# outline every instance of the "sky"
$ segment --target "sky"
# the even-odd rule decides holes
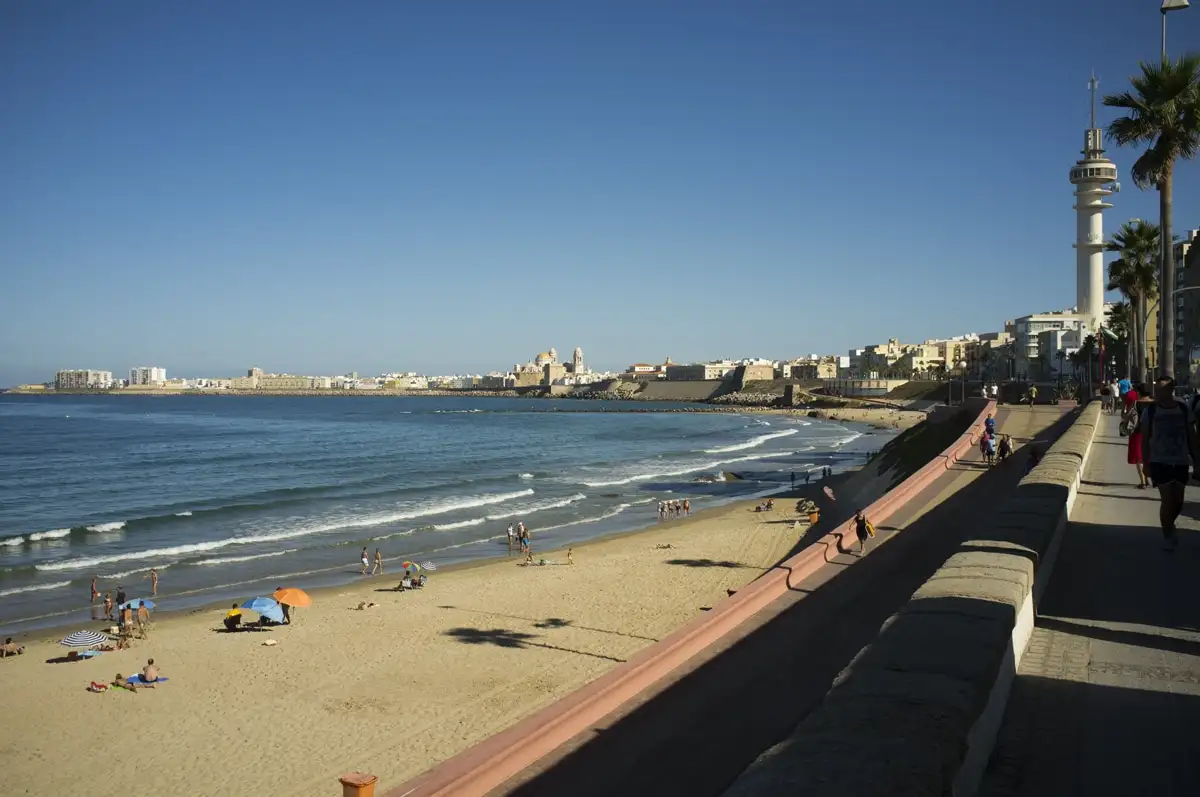
[[[895,337],[906,341],[1001,329],[1005,319],[1075,303],[1074,210],[1068,172],[1082,148],[1093,68],[1103,93],[1122,91],[1141,60],[1160,57],[1160,0],[1012,0],[1002,3],[609,0],[603,3],[456,1],[435,3],[279,1],[186,3],[0,0],[0,385],[51,380],[57,369],[163,365],[171,376],[228,376],[254,366],[287,373],[476,372],[507,368],[553,346],[563,355],[580,345],[591,367],[619,369],[633,362],[833,353]],[[1109,147],[1124,180],[1106,216],[1106,233],[1130,217],[1157,218],[1157,194],[1136,190],[1127,174],[1138,153]],[[1176,170],[1175,228],[1200,227],[1200,164],[1189,161]],[[1169,17],[1168,48],[1200,50],[1200,3]]]

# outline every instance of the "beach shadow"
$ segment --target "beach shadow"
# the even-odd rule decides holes
[[[269,627],[247,626],[240,626],[235,629],[229,629],[223,626],[221,627],[211,629],[214,633],[231,634],[251,632],[251,633],[260,632],[269,632],[273,629]]]
[[[537,647],[580,655],[623,664],[624,659],[536,641],[537,635],[506,629],[495,628],[491,629],[480,629],[461,627],[447,630],[443,634],[465,644],[488,644],[503,648],[518,649]]]
[[[741,563],[728,560],[698,559],[671,559],[665,561],[666,564],[698,568],[718,567],[731,569],[748,567]]]
[[[463,627],[446,630],[443,634],[465,644],[488,644],[506,648],[522,648],[527,646],[530,640],[536,639],[536,635],[504,629],[479,629]]]
[[[577,624],[575,621],[562,618],[547,618],[541,621],[535,618],[498,612],[493,612],[459,607],[451,605],[441,605],[436,608],[448,610],[454,610],[496,617],[502,617],[530,622],[535,628],[546,629],[552,629],[569,628],[637,639],[653,642],[658,641],[657,638],[608,629]]]

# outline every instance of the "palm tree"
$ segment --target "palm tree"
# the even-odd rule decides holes
[[[1160,372],[1170,375],[1175,371],[1175,309],[1169,295],[1175,284],[1175,266],[1173,252],[1173,173],[1176,160],[1194,158],[1200,150],[1200,53],[1188,53],[1173,61],[1165,56],[1159,65],[1140,63],[1141,74],[1130,78],[1133,91],[1104,97],[1104,105],[1129,111],[1129,115],[1115,120],[1108,126],[1107,135],[1120,146],[1147,145],[1147,149],[1134,163],[1130,173],[1135,185],[1143,189],[1153,186],[1159,191],[1160,209],[1161,282],[1168,301],[1162,302],[1163,322],[1163,339],[1159,344]]]
[[[1060,348],[1055,354],[1055,358],[1057,359],[1058,363],[1057,375],[1059,384],[1062,380],[1063,368],[1063,362],[1067,355],[1065,351]]]
[[[1119,253],[1120,257],[1109,264],[1108,290],[1119,290],[1129,299],[1134,311],[1131,319],[1133,328],[1131,332],[1136,344],[1131,348],[1137,352],[1130,357],[1131,369],[1136,361],[1136,369],[1133,373],[1139,383],[1147,381],[1146,369],[1148,361],[1147,342],[1144,336],[1148,302],[1157,295],[1157,277],[1155,265],[1159,248],[1159,227],[1154,223],[1136,219],[1125,223],[1105,246],[1107,250]]]
[[[1126,358],[1125,371],[1132,378],[1133,361],[1131,347],[1133,322],[1132,317],[1132,308],[1129,302],[1119,302],[1109,311],[1105,328],[1113,339],[1112,351],[1119,351],[1124,350]]]

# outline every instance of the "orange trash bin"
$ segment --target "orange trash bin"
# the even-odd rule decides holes
[[[368,773],[358,772],[352,772],[340,777],[340,782],[343,786],[343,797],[374,797],[374,790],[377,777]]]

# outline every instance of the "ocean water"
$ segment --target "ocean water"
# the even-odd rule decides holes
[[[884,443],[883,434],[850,424],[752,414],[606,411],[630,406],[599,402],[476,398],[0,396],[0,629],[16,630],[86,619],[90,579],[99,575],[101,592],[123,584],[130,598],[149,595],[148,571],[159,570],[159,608],[175,609],[223,598],[268,594],[278,585],[313,587],[355,580],[361,547],[381,550],[390,573],[405,559],[440,565],[507,554],[505,527],[522,520],[532,532],[535,551],[657,522],[656,501],[686,497],[699,509],[772,489],[812,468],[853,466]],[[654,404],[656,411],[687,406]]]

